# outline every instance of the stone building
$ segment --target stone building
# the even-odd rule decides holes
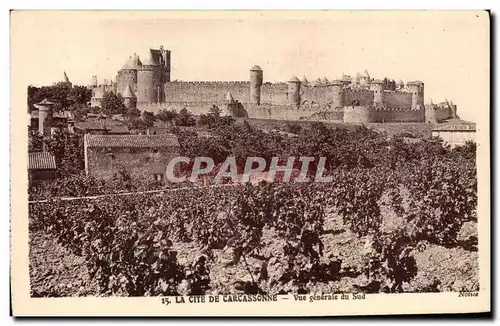
[[[86,134],[84,137],[84,144],[85,166],[86,174],[95,177],[105,179],[111,179],[120,170],[124,169],[130,174],[133,179],[145,181],[152,180],[164,180],[167,166],[171,159],[179,155],[179,144],[176,136],[172,134],[156,135],[100,135]]]
[[[432,136],[441,138],[445,144],[449,144],[453,149],[453,147],[465,145],[467,141],[476,142],[476,123],[455,119],[442,124],[436,126],[432,131]]]
[[[28,166],[29,178],[30,181],[41,180],[52,180],[56,178],[56,164],[54,156],[48,152],[29,152]]]

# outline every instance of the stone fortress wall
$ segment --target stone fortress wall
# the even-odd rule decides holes
[[[103,85],[98,85],[95,75],[92,81],[93,96],[92,105],[98,106],[103,95],[108,91],[119,93],[128,98],[133,97],[133,101],[126,101],[127,105],[135,105],[141,111],[157,112],[163,109],[173,109],[178,110],[185,108],[196,115],[207,113],[212,106],[228,106],[227,97],[240,106],[239,114],[246,117],[265,119],[287,119],[292,120],[305,119],[323,112],[335,112],[334,116],[343,121],[351,123],[390,122],[430,122],[443,120],[456,114],[456,107],[424,107],[424,83],[419,81],[409,82],[405,85],[399,81],[395,91],[384,90],[382,81],[371,78],[366,71],[355,81],[337,80],[329,82],[326,78],[310,83],[305,78],[301,81],[295,77],[286,82],[271,83],[264,81],[264,73],[258,65],[250,68],[249,81],[170,81],[170,73],[171,61],[170,52],[162,47],[158,50],[150,49],[148,57],[143,61],[135,54],[129,58],[117,75],[116,82],[107,82]]]

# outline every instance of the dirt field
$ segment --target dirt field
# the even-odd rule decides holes
[[[32,296],[77,296],[96,295],[96,284],[89,276],[83,259],[72,254],[55,242],[52,236],[37,232],[30,235],[30,272]],[[460,247],[448,248],[429,244],[423,252],[416,252],[415,256],[418,272],[415,278],[404,287],[406,292],[443,291],[478,290],[478,255],[474,248],[465,249]],[[332,213],[326,221],[326,231],[322,239],[325,245],[324,258],[336,258],[342,262],[340,277],[333,281],[304,284],[305,289],[311,293],[352,292],[357,287],[366,285],[367,277],[359,271],[365,263],[362,253],[364,241],[345,228],[340,217]],[[232,293],[234,281],[250,281],[258,279],[263,260],[246,255],[246,263],[241,259],[236,265],[226,266],[231,257],[231,250],[214,250],[214,264],[210,267],[211,293]],[[186,264],[195,261],[202,253],[197,243],[177,243],[178,257],[180,264]],[[276,239],[271,230],[265,230],[263,237],[263,248],[259,255],[266,257],[272,257],[284,243]],[[463,226],[460,237],[464,241],[477,236],[476,223],[469,222]],[[279,273],[284,267],[284,263],[280,256],[269,259],[268,274]],[[261,282],[261,288],[271,290],[274,285]],[[394,221],[390,221],[391,226],[395,225]]]

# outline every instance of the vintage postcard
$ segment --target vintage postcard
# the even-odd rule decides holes
[[[486,11],[11,11],[11,176],[11,275],[13,315],[18,316],[327,316],[490,312],[490,16]]]

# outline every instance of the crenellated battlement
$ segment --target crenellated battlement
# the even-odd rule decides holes
[[[419,111],[419,109],[417,108],[412,108],[394,107],[374,107],[373,109],[376,111],[389,111],[387,112],[395,111],[408,112]]]
[[[165,84],[179,84],[198,85],[244,85],[248,85],[251,83],[248,81],[179,81],[175,80],[177,81],[171,81]]]
[[[287,88],[288,86],[288,84],[286,83],[265,83],[261,86],[264,88],[273,89],[280,89]]]
[[[266,103],[262,103],[258,106],[255,106],[256,109],[262,108],[263,109],[272,108],[282,110],[295,110],[295,111],[299,110],[299,108],[291,106],[291,105],[282,104]]]
[[[411,92],[407,91],[398,90],[394,91],[388,90],[384,90],[384,93],[387,94],[404,95],[410,94],[411,96]]]
[[[359,93],[364,94],[373,94],[373,90],[360,88],[348,88],[343,91],[345,92]]]

